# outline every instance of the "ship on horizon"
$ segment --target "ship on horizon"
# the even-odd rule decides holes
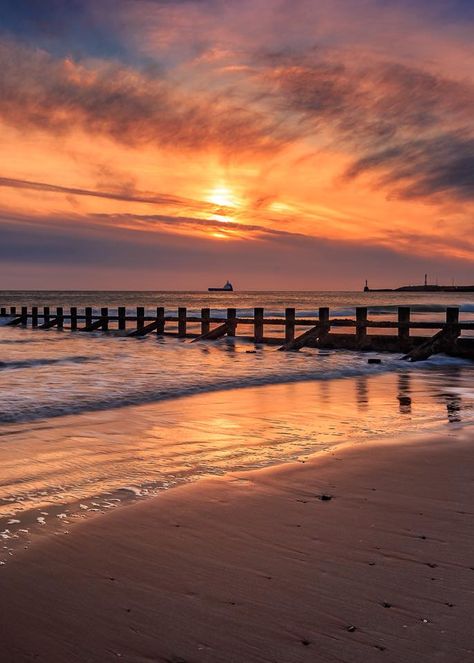
[[[428,283],[428,275],[425,274],[424,285],[407,285],[396,288],[385,288],[377,289],[369,288],[367,278],[365,282],[364,292],[474,292],[474,285],[453,285],[449,286],[445,285],[431,284]]]
[[[232,292],[233,288],[232,284],[228,279],[223,287],[210,287],[209,286],[208,291]]]

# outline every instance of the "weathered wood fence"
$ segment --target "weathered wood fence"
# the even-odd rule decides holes
[[[463,330],[474,330],[474,322],[460,322],[458,307],[447,307],[445,319],[440,321],[413,320],[410,307],[399,306],[396,320],[369,320],[367,307],[356,307],[355,318],[331,318],[329,307],[320,307],[316,317],[299,318],[294,308],[286,308],[284,317],[266,317],[263,307],[255,308],[252,316],[238,318],[236,308],[227,308],[225,317],[212,315],[209,308],[201,309],[200,315],[189,315],[187,308],[179,307],[176,314],[167,314],[164,307],[158,307],[152,314],[143,307],[137,307],[132,315],[123,307],[118,307],[117,313],[111,314],[106,306],[99,309],[70,307],[66,312],[63,307],[12,307],[0,307],[0,316],[8,318],[7,325],[47,330],[52,329],[86,332],[104,332],[139,337],[154,334],[159,336],[168,335],[195,340],[214,340],[224,336],[235,337],[239,328],[246,331],[238,336],[259,343],[279,344],[281,350],[298,350],[303,347],[313,347],[402,352],[408,353],[407,358],[415,360],[425,358],[434,352],[445,352],[474,359],[474,338],[460,337]],[[413,335],[412,330],[431,330],[437,332],[431,337]],[[384,330],[377,334],[373,330]]]

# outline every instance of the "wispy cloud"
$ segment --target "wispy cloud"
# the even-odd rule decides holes
[[[352,62],[334,57],[321,57],[317,51],[304,59],[278,55],[269,56],[262,74],[271,86],[281,110],[299,115],[304,136],[320,137],[334,148],[348,153],[353,159],[353,164],[346,172],[346,177],[354,177],[367,172],[378,174],[377,185],[396,190],[398,195],[409,197],[430,197],[436,194],[444,194],[463,200],[474,200],[474,134],[470,110],[474,105],[474,85],[469,82],[452,80],[426,72],[419,68],[388,62],[365,63],[356,59]]]
[[[4,177],[0,177],[0,187],[4,187],[49,193],[67,195],[78,196],[147,204],[158,206],[163,205],[170,206],[185,207],[208,213],[230,213],[232,210],[223,206],[217,206],[207,202],[181,197],[158,193],[149,193],[139,192],[129,187],[125,190],[111,191],[105,191],[64,186],[41,182]]]
[[[180,149],[224,149],[238,151],[275,149],[284,139],[280,128],[272,118],[253,109],[231,103],[222,94],[187,94],[171,84],[155,67],[145,71],[139,71],[112,61],[98,60],[80,63],[70,59],[55,58],[46,52],[29,48],[9,40],[2,40],[0,44],[0,119],[14,126],[63,134],[79,128],[89,134],[98,134],[123,144],[133,146],[154,145],[158,148],[179,145]]]

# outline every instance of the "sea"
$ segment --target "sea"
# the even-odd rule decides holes
[[[0,321],[0,564],[4,564],[19,549],[29,546],[35,537],[67,534],[75,523],[200,478],[261,468],[279,463],[302,461],[316,453],[330,453],[346,442],[361,444],[400,435],[422,436],[428,432],[444,431],[447,438],[474,421],[474,362],[440,355],[418,364],[402,362],[399,354],[380,354],[381,364],[368,364],[367,353],[308,349],[295,353],[281,353],[273,346],[257,346],[248,340],[224,338],[214,342],[192,343],[187,339],[151,335],[138,339],[109,334],[13,328]],[[356,306],[368,306],[370,319],[395,319],[397,305],[411,305],[414,320],[442,320],[447,306],[459,306],[462,320],[474,322],[474,293],[252,292],[6,291],[0,293],[0,306],[44,306],[109,307],[112,314],[118,306],[126,306],[130,314],[139,305],[150,311],[161,305],[171,314],[184,305],[192,315],[207,306],[215,317],[224,316],[226,307],[236,308],[239,316],[251,315],[253,307],[262,306],[269,317],[283,316],[285,307],[294,307],[299,317],[313,317],[321,305],[330,307],[332,317],[351,317]]]

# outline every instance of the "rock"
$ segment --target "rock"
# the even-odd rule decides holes
[[[332,500],[333,496],[328,494],[322,494],[318,496],[318,500],[319,499],[322,501],[328,501]]]
[[[350,625],[346,627],[346,630],[351,633],[356,631],[357,630],[355,626],[351,625]]]
[[[381,364],[382,362],[382,360],[378,358],[369,358],[367,363],[370,364]]]

